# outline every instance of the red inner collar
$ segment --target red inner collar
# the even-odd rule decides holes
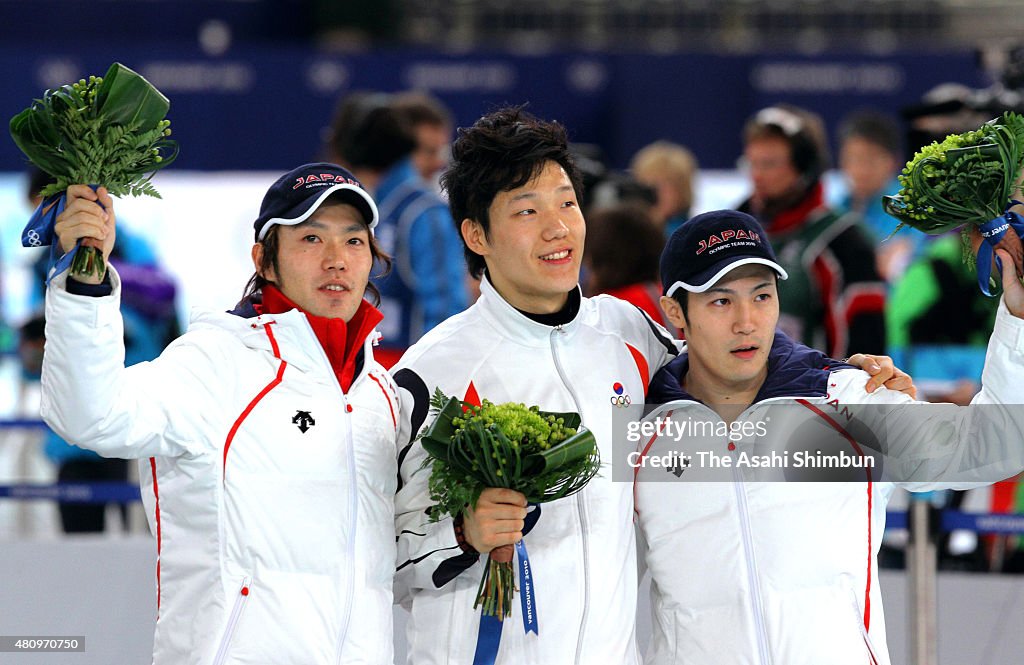
[[[824,186],[819,182],[808,192],[806,196],[795,205],[780,212],[770,219],[763,220],[769,233],[776,234],[784,233],[802,226],[815,210],[825,205]]]
[[[345,393],[349,390],[356,373],[358,356],[368,335],[383,319],[383,314],[363,299],[353,317],[347,322],[342,319],[316,316],[306,312],[287,297],[274,284],[267,284],[262,289],[263,298],[259,313],[276,314],[296,309],[305,315],[328,358],[339,383]]]

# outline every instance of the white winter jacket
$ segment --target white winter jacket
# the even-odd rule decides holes
[[[436,327],[410,348],[392,371],[402,395],[400,470],[402,483],[397,500],[399,559],[395,596],[412,610],[408,626],[409,662],[418,665],[468,665],[473,662],[480,612],[472,608],[486,558],[461,554],[450,518],[431,524],[425,513],[431,504],[427,489],[428,470],[421,469],[426,452],[410,438],[428,422],[428,401],[435,389],[466,400],[515,401],[553,411],[580,412],[584,426],[594,431],[602,456],[611,455],[611,422],[616,403],[642,402],[649,376],[679,351],[668,335],[632,305],[610,297],[579,298],[579,312],[570,322],[553,327],[536,322],[508,305],[485,278],[480,299],[473,306]],[[632,497],[630,483],[614,483],[604,471],[579,494],[543,505],[537,525],[524,538],[534,575],[539,635],[525,634],[517,595],[511,616],[505,619],[497,661],[498,665],[624,665],[640,663],[634,636],[637,586]]]
[[[73,296],[65,290],[66,274],[53,279],[46,297],[47,339],[42,376],[42,416],[63,438],[108,457],[140,458],[143,500],[158,549],[158,608],[153,661],[158,665],[278,664],[283,665],[392,664],[392,580],[395,558],[393,535],[397,393],[387,373],[373,361],[369,337],[364,345],[365,364],[345,395],[305,315],[298,311],[246,318],[225,312],[195,315],[187,333],[168,347],[158,359],[124,369],[118,274],[112,269],[113,294],[102,297]]]
[[[647,665],[889,665],[876,559],[885,525],[885,508],[896,484],[879,480],[878,469],[868,483],[866,469],[852,469],[864,482],[749,482],[757,471],[735,467],[708,471],[696,465],[686,469],[642,466],[636,475],[636,508],[643,538],[643,556],[652,577],[653,642],[647,658]],[[910,490],[968,485],[971,480],[993,481],[1011,476],[1024,467],[1024,430],[1021,405],[1000,410],[1000,417],[983,424],[963,407],[920,405],[888,413],[888,442],[903,447],[899,455],[913,463],[886,470]],[[868,375],[856,369],[824,369],[828,359],[777,334],[769,360],[769,375],[757,399],[736,421],[752,424],[802,411],[827,429],[844,432],[849,417],[870,423],[890,405],[913,404],[908,396],[882,389],[869,396],[864,390]],[[1024,380],[1024,323],[1000,307],[983,374],[984,387],[974,404],[1018,404]],[[721,421],[711,409],[683,393],[678,382],[688,360],[682,356],[654,378],[650,402],[672,400],[649,418],[668,417],[680,422]],[[682,448],[714,450],[736,463],[743,453],[751,453],[753,438],[712,436],[677,439],[674,433],[641,440],[639,449],[648,460]],[[722,473],[726,482],[695,482],[693,473]],[[780,431],[767,425],[768,436]]]

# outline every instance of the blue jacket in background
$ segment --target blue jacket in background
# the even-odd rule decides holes
[[[403,349],[407,348],[440,322],[465,309],[468,303],[462,245],[447,205],[414,170],[411,159],[404,159],[385,174],[375,194],[381,220],[374,233],[382,249],[393,257],[392,272],[385,277],[372,280],[381,292],[381,310],[384,316],[380,329],[383,336],[381,347]]]

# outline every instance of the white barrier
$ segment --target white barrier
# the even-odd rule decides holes
[[[139,665],[150,662],[155,611],[155,545],[150,537],[79,536],[56,541],[0,542],[0,630],[3,635],[85,635],[86,652],[61,656],[54,654],[0,654],[0,663],[62,665]],[[938,583],[938,648],[940,665],[1016,665],[1024,652],[1024,576],[940,573]],[[883,570],[881,580],[889,642],[894,665],[907,662],[908,645],[907,586],[904,573]],[[650,616],[645,582],[638,619],[638,637],[645,646],[650,637]],[[405,662],[404,611],[396,608],[396,645],[400,663]]]

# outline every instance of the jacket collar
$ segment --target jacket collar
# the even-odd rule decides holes
[[[382,314],[365,300],[361,300],[356,312],[349,321],[315,315],[305,311],[271,283],[263,288],[263,311],[270,314],[281,313],[295,309],[303,312],[326,355],[343,391],[347,392],[363,364],[364,358],[363,343],[383,318]]]
[[[367,361],[373,357],[372,348],[377,337],[376,326],[383,318],[380,312],[365,300],[360,304],[359,311],[352,321],[358,324],[347,332],[343,321],[341,345],[324,346],[323,338],[339,331],[331,329],[332,320],[311,316],[296,307],[277,313],[263,312],[262,299],[257,295],[241,302],[228,314],[202,314],[193,319],[193,327],[213,326],[233,330],[249,348],[273,352],[273,347],[265,329],[266,324],[271,324],[271,331],[277,341],[282,358],[295,367],[312,372],[322,367],[325,355],[340,383],[351,381],[366,370]],[[345,339],[348,333],[353,335],[351,342]],[[318,321],[327,324],[318,326]]]
[[[755,398],[753,403],[776,398],[818,398],[827,396],[829,376],[832,371],[853,366],[828,358],[825,354],[795,342],[777,330],[768,359],[768,370],[766,379]],[[659,370],[652,379],[647,401],[652,404],[662,404],[674,401],[700,401],[682,388],[682,380],[688,370],[688,353],[684,353]]]
[[[761,210],[754,210],[752,197],[740,205],[740,210],[751,213],[759,220],[770,236],[775,237],[802,229],[805,224],[816,212],[825,207],[824,185],[820,182],[816,182],[801,195],[788,204],[781,200],[768,202]]]
[[[552,332],[556,327],[571,336],[579,326],[584,314],[586,299],[580,295],[581,301],[579,309],[572,320],[559,326],[546,325],[533,320],[507,302],[495,289],[485,274],[481,280],[481,295],[474,306],[480,310],[482,316],[495,328],[497,332],[513,341],[529,346],[547,346]],[[578,284],[575,290],[581,294]]]

